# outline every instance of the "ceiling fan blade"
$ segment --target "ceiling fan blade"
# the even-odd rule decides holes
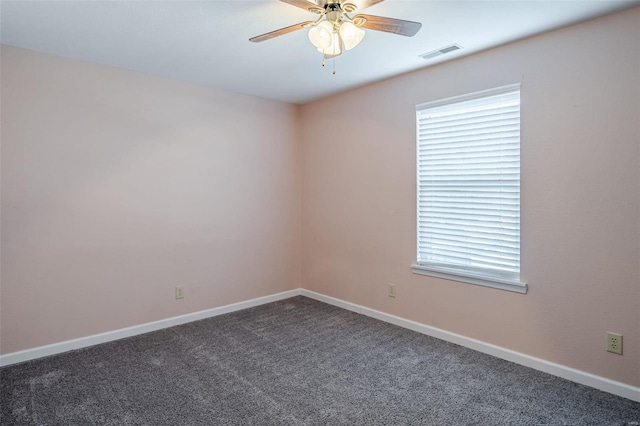
[[[311,0],[279,0],[281,1],[308,11],[316,12],[317,13],[318,11],[322,12],[323,10],[315,1]]]
[[[249,41],[254,42],[261,42],[267,40],[286,34],[311,26],[313,23],[313,21],[307,21],[301,23],[290,26],[273,31],[257,36],[250,38]]]
[[[421,29],[422,23],[397,19],[363,14],[360,14],[353,17],[354,22],[357,26],[368,29],[387,32],[410,37],[414,36]]]

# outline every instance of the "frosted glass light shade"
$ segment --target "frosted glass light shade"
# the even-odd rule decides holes
[[[353,24],[349,22],[342,22],[340,29],[340,35],[344,43],[345,50],[350,50],[359,44],[365,35],[365,31]]]
[[[308,35],[309,39],[313,45],[321,51],[325,50],[330,47],[332,42],[333,26],[330,22],[324,21],[319,24],[315,26],[310,29]]]
[[[325,54],[325,58],[330,58],[338,56],[342,54],[342,41],[338,32],[333,32],[331,35],[331,44],[327,48],[323,49],[318,48],[318,52],[319,51]]]

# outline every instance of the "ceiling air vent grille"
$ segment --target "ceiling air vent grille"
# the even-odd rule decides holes
[[[432,58],[458,50],[462,49],[462,46],[461,46],[457,44],[451,44],[453,45],[446,46],[436,50],[420,55],[419,56],[426,60],[432,59]]]

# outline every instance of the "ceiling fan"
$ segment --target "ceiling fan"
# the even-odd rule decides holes
[[[350,50],[356,46],[363,38],[367,29],[392,33],[410,37],[414,36],[420,29],[423,24],[416,22],[363,14],[349,15],[379,3],[385,0],[280,0],[287,3],[321,16],[315,21],[307,21],[266,33],[249,39],[252,42],[260,42],[305,28],[310,28],[308,35],[311,42],[323,55],[324,59],[334,58],[342,54],[343,49]]]

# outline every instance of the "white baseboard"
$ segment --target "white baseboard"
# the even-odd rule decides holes
[[[108,332],[84,337],[11,353],[0,356],[0,366],[5,366],[82,348],[142,334],[182,324],[237,311],[296,296],[301,294],[301,288],[253,299],[223,306],[138,325]]]
[[[640,388],[524,354],[457,334],[335,298],[301,288],[292,290],[206,310],[99,334],[2,355],[0,355],[0,366],[5,366],[95,345],[138,335],[186,323],[237,311],[301,295],[332,305],[427,335],[503,359],[616,395],[640,402]]]
[[[494,345],[406,319],[318,293],[301,288],[301,295],[357,313],[443,340],[531,368],[581,384],[588,386],[635,401],[640,402],[640,388],[565,366]]]

